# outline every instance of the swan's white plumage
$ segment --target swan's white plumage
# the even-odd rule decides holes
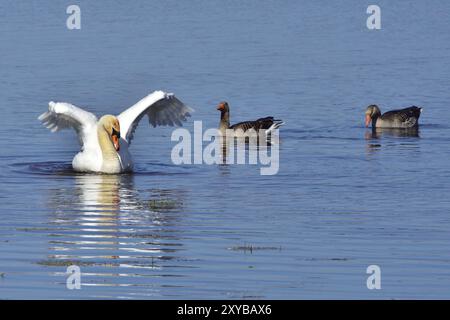
[[[162,125],[175,126],[181,126],[183,120],[184,122],[193,110],[185,105],[172,94],[169,94],[162,91],[156,91],[142,99],[134,105],[117,116],[121,126],[121,137],[130,144],[134,136],[134,133],[140,121],[144,115],[148,115],[149,123],[154,127]]]
[[[80,108],[68,103],[62,102],[54,103],[56,102],[50,101],[48,111],[40,115],[38,119],[41,120],[44,125],[53,132],[68,128],[73,128],[77,133],[82,148],[86,143],[92,131],[96,126],[97,122],[97,117],[93,114]]]
[[[39,116],[39,118],[45,126],[53,132],[68,128],[73,128],[77,133],[81,147],[81,151],[75,156],[72,162],[73,168],[77,171],[83,171],[113,173],[117,173],[131,170],[133,167],[132,159],[128,149],[129,144],[133,137],[135,130],[143,116],[147,114],[150,122],[154,127],[160,125],[181,126],[193,110],[186,106],[172,94],[168,94],[162,91],[156,91],[144,98],[134,105],[117,116],[121,129],[120,150],[117,154],[119,165],[115,166],[104,162],[111,161],[103,156],[102,148],[98,137],[99,121],[95,115],[71,104],[63,102],[50,102],[48,111]]]

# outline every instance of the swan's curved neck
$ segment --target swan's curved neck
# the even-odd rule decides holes
[[[103,160],[102,170],[106,172],[113,171],[120,171],[120,160],[118,155],[115,149],[111,138],[107,131],[100,124],[97,129],[98,140],[102,152]]]

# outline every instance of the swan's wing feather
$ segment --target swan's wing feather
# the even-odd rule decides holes
[[[53,132],[68,128],[72,128],[76,131],[81,145],[83,146],[91,129],[96,125],[97,119],[95,115],[71,104],[63,102],[56,102],[50,101],[48,111],[40,115],[38,118],[43,124],[45,126]]]
[[[121,137],[126,140],[129,144],[133,138],[136,129],[141,119],[146,115],[148,116],[149,122],[153,127],[160,126],[182,126],[182,121],[186,121],[187,118],[193,110],[187,106],[173,95],[162,91],[155,91],[144,98],[117,116],[121,127]]]

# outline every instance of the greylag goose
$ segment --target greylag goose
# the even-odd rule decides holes
[[[382,115],[378,105],[369,105],[365,113],[365,124],[367,128],[372,121],[372,128],[411,128],[418,127],[418,122],[420,115],[422,111],[422,108],[414,106],[398,110],[389,111],[383,114]]]
[[[265,131],[266,136],[270,136],[271,132],[279,127],[285,123],[281,120],[276,120],[272,117],[259,118],[259,119],[252,121],[246,121],[237,123],[233,125],[230,125],[230,113],[229,106],[227,102],[222,102],[217,106],[217,110],[221,111],[221,118],[219,126],[219,130],[224,134],[227,129],[230,129],[235,131],[240,131],[244,132],[250,129],[252,129],[259,133],[260,129]]]

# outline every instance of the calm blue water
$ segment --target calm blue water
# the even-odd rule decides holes
[[[352,1],[340,3],[309,1],[165,1],[108,2],[76,1],[81,8],[82,29],[70,31],[65,27],[67,1],[0,2],[0,77],[0,298],[117,298],[121,299],[248,298],[288,299],[309,298],[450,298],[450,158],[448,117],[450,73],[450,5],[448,1],[377,1],[382,13],[382,30],[370,32],[366,27],[366,9],[373,1]],[[35,118],[46,109],[49,100],[68,101],[98,114],[118,113],[155,89],[170,91],[197,111],[185,127],[192,131],[194,120],[202,120],[204,128],[218,126],[219,115],[214,108],[221,99],[230,102],[232,123],[272,115],[287,122],[281,131],[279,174],[272,176],[261,176],[257,165],[176,166],[171,163],[171,128],[152,128],[141,122],[131,148],[136,162],[135,174],[111,176],[73,174],[69,164],[79,148],[73,131],[51,134]],[[374,102],[384,110],[415,105],[424,107],[419,136],[402,136],[388,131],[374,135],[363,127],[364,108]],[[82,268],[82,290],[66,289],[66,268],[73,263]],[[382,269],[381,291],[366,289],[366,268],[374,263]]]

